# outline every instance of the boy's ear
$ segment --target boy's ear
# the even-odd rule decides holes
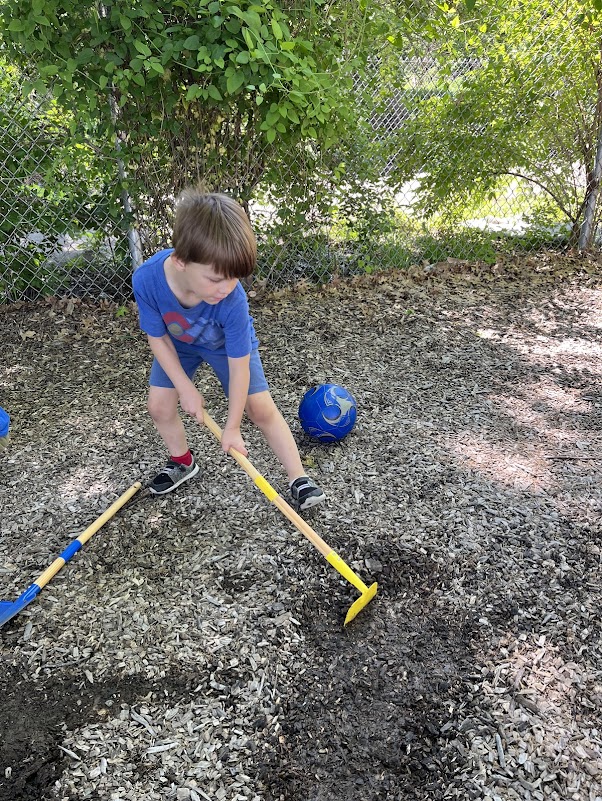
[[[185,262],[180,258],[173,253],[172,253],[171,257],[171,261],[175,268],[179,271],[184,271],[186,266],[186,262]]]

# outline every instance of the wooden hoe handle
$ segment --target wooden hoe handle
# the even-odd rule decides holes
[[[245,471],[257,486],[280,510],[312,543],[326,558],[333,550],[311,527],[276,491],[259,472],[246,457],[234,448],[230,448],[228,452]],[[204,408],[203,413],[204,423],[220,442],[223,431]]]

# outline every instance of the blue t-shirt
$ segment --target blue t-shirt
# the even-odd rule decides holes
[[[165,260],[173,253],[173,249],[166,249],[153,256],[138,267],[133,276],[132,285],[139,312],[140,329],[152,337],[161,337],[169,333],[177,348],[179,343],[185,343],[192,347],[225,354],[229,357],[238,358],[249,354],[259,346],[245,292],[239,281],[228,296],[216,304],[209,304],[203,301],[191,308],[183,307],[168,285],[164,268]]]

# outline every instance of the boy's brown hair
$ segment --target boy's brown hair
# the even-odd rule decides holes
[[[250,275],[256,266],[257,252],[256,240],[248,218],[243,208],[231,197],[218,193],[207,193],[197,189],[192,188],[183,190],[177,201],[172,240],[176,256],[186,263],[192,262],[209,265],[219,274],[227,278],[242,278]]]

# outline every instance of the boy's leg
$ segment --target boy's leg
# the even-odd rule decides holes
[[[296,443],[288,425],[277,408],[268,390],[249,396],[245,408],[247,414],[253,423],[258,426],[266,438],[268,444],[286,470],[290,483],[301,476],[305,475]]]
[[[265,435],[269,445],[284,467],[290,482],[304,474],[298,450],[290,429],[278,410],[270,394],[258,351],[254,349],[250,358],[250,383],[245,410],[252,422],[256,424]],[[227,398],[229,394],[229,370],[227,356],[220,354],[208,354],[204,357],[216,374]]]
[[[183,424],[178,411],[178,394],[173,386],[163,386],[151,384],[148,399],[148,410],[159,433],[170,454],[170,458],[166,465],[153,479],[149,486],[150,492],[154,494],[164,494],[170,492],[184,482],[196,475],[200,471],[193,455],[189,452],[187,440]],[[152,378],[156,379],[158,372],[158,363],[153,366]]]
[[[185,454],[188,450],[187,440],[183,424],[178,412],[179,396],[171,381],[155,357],[152,363],[149,380],[150,387],[147,406],[150,415],[171,456],[179,456]],[[177,350],[181,365],[188,377],[192,379],[203,360],[202,356],[197,352],[181,351]]]
[[[250,365],[250,379],[249,392],[245,410],[251,421],[258,426],[266,438],[268,444],[287,472],[291,495],[301,510],[307,509],[325,500],[325,494],[307,477],[300,458],[297,446],[289,427],[277,408],[270,394],[258,351],[251,352]],[[229,374],[227,357],[223,355],[204,354],[204,358],[214,370],[227,396],[229,387]]]
[[[148,403],[148,410],[158,432],[167,448],[170,455],[177,456],[187,453],[188,447],[187,440],[183,424],[178,411],[178,394],[175,388],[169,388],[157,386],[151,386],[149,390]]]
[[[291,495],[302,511],[323,502],[325,498],[323,491],[307,476],[303,467],[295,440],[288,425],[277,408],[268,390],[254,394],[249,395],[245,409],[249,417],[260,429],[264,435],[270,447],[282,464],[287,472]]]

